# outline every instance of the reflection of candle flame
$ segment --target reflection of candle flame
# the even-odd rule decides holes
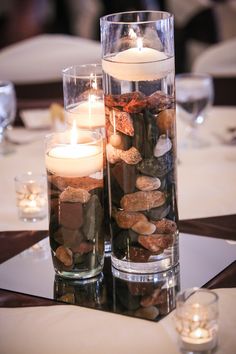
[[[136,39],[137,37],[137,36],[134,30],[132,29],[134,28],[130,28],[129,31],[129,37],[132,39]]]
[[[141,37],[137,38],[137,46],[140,52],[143,48],[143,41]]]
[[[194,338],[198,339],[205,338],[209,337],[209,332],[206,330],[201,328],[197,328],[197,329],[190,333],[190,335],[193,339]]]
[[[77,144],[78,132],[77,134],[76,120],[73,120],[73,123],[71,131],[70,140],[71,145],[75,145]]]

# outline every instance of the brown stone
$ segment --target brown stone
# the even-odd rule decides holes
[[[59,223],[65,227],[71,229],[76,229],[81,227],[83,223],[83,208],[81,203],[60,202],[59,209]]]
[[[127,194],[122,197],[120,204],[121,204],[121,208],[127,211],[141,211],[148,210],[152,208],[158,207],[164,204],[166,199],[164,193],[160,191],[140,191],[131,194]]]
[[[67,202],[78,203],[76,202],[83,203],[87,203],[91,197],[91,194],[87,191],[83,189],[79,188],[75,188],[68,186],[60,195],[60,201],[63,202]]]
[[[49,177],[49,181],[53,184],[60,190],[62,191],[69,186],[75,188],[79,188],[84,189],[88,191],[90,191],[97,188],[102,188],[103,186],[103,180],[101,179],[97,179],[90,177],[62,177],[54,175],[50,176]]]
[[[154,224],[147,221],[139,221],[132,226],[132,230],[139,234],[144,235],[149,235],[154,233],[156,229],[156,226]]]
[[[142,307],[147,307],[151,306],[164,304],[167,300],[167,293],[166,289],[162,289],[158,288],[154,290],[152,294],[145,296],[144,295],[140,303]]]
[[[135,262],[147,262],[151,254],[149,251],[136,247],[130,247],[129,252],[129,260]]]
[[[68,247],[73,250],[73,247],[75,247],[79,245],[84,238],[84,237],[80,230],[76,229],[70,229],[63,227],[62,226],[59,230],[54,233],[54,239],[59,243],[66,247]]]
[[[161,134],[165,134],[171,138],[173,138],[175,135],[175,110],[173,109],[168,109],[161,111],[158,115],[156,120],[157,124],[157,125]]]
[[[134,316],[139,317],[150,320],[154,320],[159,316],[159,312],[158,308],[154,306],[149,306],[151,307],[147,307],[139,308],[139,309],[135,311]]]
[[[138,238],[138,242],[146,249],[153,253],[157,254],[162,253],[162,252],[173,244],[173,238],[171,235],[165,234],[154,234],[147,236],[139,235]]]
[[[58,260],[59,260],[66,266],[71,266],[73,263],[73,254],[71,250],[70,249],[63,246],[59,246],[56,250],[55,254]]]
[[[151,294],[153,291],[153,283],[151,282],[128,282],[128,288],[131,295],[136,296]]]
[[[120,158],[128,164],[131,165],[135,165],[141,161],[142,159],[141,155],[138,150],[134,147],[131,147],[129,150],[125,151],[120,150]]]
[[[111,170],[111,172],[114,177],[123,191],[125,192],[123,193],[132,193],[135,189],[135,185],[136,175],[135,166],[133,165],[128,165],[123,162],[118,162]]]
[[[117,130],[125,134],[126,135],[132,136],[134,135],[134,131],[133,122],[131,117],[129,113],[120,111],[118,110],[113,110],[113,114],[110,115],[110,121],[113,127]],[[115,118],[115,122],[114,120]]]
[[[127,229],[131,228],[133,225],[139,221],[147,221],[147,219],[145,215],[139,212],[133,212],[121,211],[117,211],[115,215],[115,217],[117,224],[120,228]]]
[[[165,234],[171,234],[176,232],[177,230],[177,226],[175,222],[171,220],[167,219],[163,219],[161,220],[155,221],[151,221],[156,227],[156,233]]]
[[[92,251],[93,249],[93,244],[89,242],[84,241],[82,242],[77,246],[72,248],[73,252],[76,253],[82,254],[86,254]]]
[[[146,176],[139,176],[136,181],[136,186],[139,190],[146,191],[152,191],[157,189],[160,188],[161,184],[161,182],[159,178],[152,177]]]
[[[156,113],[169,108],[173,108],[172,107],[174,103],[174,97],[172,97],[168,95],[161,91],[157,91],[155,92],[147,98],[147,104],[148,108]]]

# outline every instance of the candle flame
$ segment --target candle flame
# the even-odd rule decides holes
[[[78,134],[77,131],[76,121],[74,118],[73,123],[70,136],[70,141],[71,145],[75,146],[77,143]]]

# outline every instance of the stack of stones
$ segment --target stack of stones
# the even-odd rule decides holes
[[[72,272],[94,269],[96,265],[103,262],[103,252],[104,248],[103,239],[104,234],[103,229],[103,180],[90,177],[78,177],[74,178],[64,177],[48,174],[48,184],[50,215],[50,222],[49,229],[53,260],[55,268],[59,273],[63,271]]]
[[[157,320],[166,315],[175,308],[175,297],[179,289],[179,273],[177,272],[172,274],[165,279],[161,279],[155,282],[139,282],[125,281],[115,277],[116,310],[120,313],[151,320]],[[168,281],[172,283],[172,287],[166,286]]]
[[[175,109],[174,98],[159,90],[146,97],[142,92],[135,92],[118,95],[105,95],[107,145],[106,150],[110,173],[110,189],[111,194],[113,253],[118,259],[136,262],[148,262],[160,255],[174,245],[177,232],[176,184],[175,167],[176,148],[175,133]]]

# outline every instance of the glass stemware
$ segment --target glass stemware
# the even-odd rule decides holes
[[[14,148],[12,144],[6,140],[6,128],[11,124],[12,124],[15,118],[16,108],[16,98],[14,86],[11,82],[7,81],[0,81],[0,155],[5,155],[13,152]]]
[[[209,145],[209,142],[201,137],[197,128],[204,123],[206,116],[207,111],[213,102],[214,91],[213,86],[213,82],[212,77],[206,74],[188,73],[176,75],[176,101],[179,118],[187,124],[186,132],[186,136],[185,140],[182,145],[185,147],[204,147]]]

